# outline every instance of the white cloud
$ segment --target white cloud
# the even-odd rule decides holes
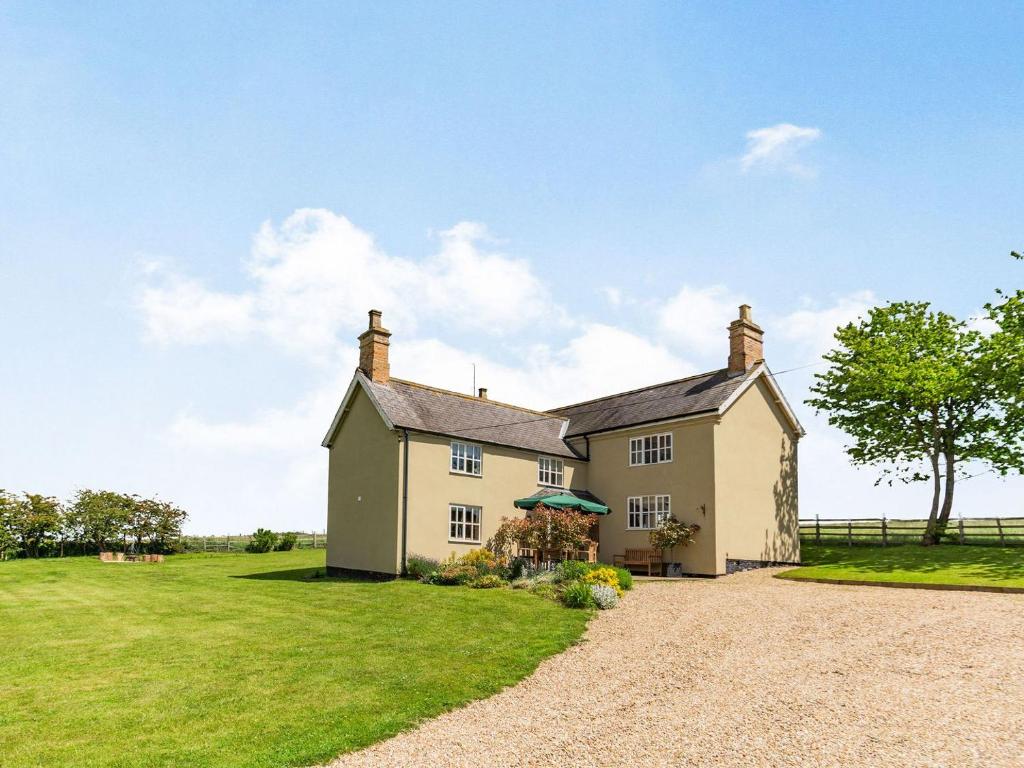
[[[835,346],[834,333],[837,328],[865,316],[870,308],[881,302],[872,291],[862,290],[837,298],[832,305],[821,307],[816,303],[806,299],[802,308],[782,317],[773,328],[783,340],[789,342],[797,353],[807,356],[807,362],[812,362],[811,358],[817,358]]]
[[[703,356],[718,355],[721,359],[720,364],[724,365],[728,353],[727,338],[727,325],[738,316],[738,306],[746,302],[741,295],[731,293],[725,286],[717,285],[701,288],[685,285],[663,305],[659,312],[659,327],[664,336],[686,352]]]
[[[137,304],[143,312],[146,337],[161,344],[210,342],[242,339],[254,330],[253,312],[255,303],[252,296],[224,294],[209,290],[200,281],[187,278],[150,266],[148,272],[151,283],[140,291]]]
[[[602,287],[601,291],[610,305],[617,307],[621,306],[623,299],[622,291],[618,288],[609,286]]]
[[[418,321],[443,316],[446,326],[499,335],[515,330],[541,316],[566,324],[565,316],[549,299],[548,292],[526,262],[486,248],[494,242],[482,225],[465,221],[439,234],[439,250],[427,259],[416,260],[388,255],[379,248],[372,237],[343,216],[321,209],[301,209],[289,216],[279,227],[265,222],[254,238],[250,255],[244,263],[244,273],[251,283],[249,289],[232,294],[210,290],[198,280],[163,269],[152,270],[137,299],[149,338],[161,343],[203,343],[262,334],[279,345],[309,359],[324,362],[335,359],[340,333],[351,335],[366,323],[366,312],[371,306],[384,311],[389,329],[414,332]]]
[[[783,170],[798,176],[810,176],[814,174],[814,170],[798,162],[797,157],[799,150],[822,137],[819,128],[802,127],[788,123],[781,123],[776,125],[752,130],[747,133],[747,150],[740,160],[741,169],[745,172],[758,167],[771,170]]]

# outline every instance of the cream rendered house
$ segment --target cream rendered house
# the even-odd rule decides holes
[[[598,557],[607,563],[628,547],[649,547],[648,532],[665,515],[702,526],[693,544],[664,555],[673,572],[711,576],[768,564],[799,562],[797,475],[797,442],[804,433],[763,360],[762,332],[745,304],[729,327],[728,365],[720,370],[542,412],[488,400],[485,388],[474,397],[390,377],[388,354],[391,333],[382,327],[380,311],[371,310],[369,328],[360,337],[360,363],[322,444],[329,449],[327,571],[392,578],[401,573],[410,553],[442,558],[483,546],[504,518],[523,515],[512,501],[551,488],[569,490],[609,505],[612,513],[600,518]]]

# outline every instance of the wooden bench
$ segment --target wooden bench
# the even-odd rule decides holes
[[[648,548],[626,548],[625,554],[612,556],[614,565],[629,569],[646,567],[649,576],[661,575],[662,554],[660,550]]]

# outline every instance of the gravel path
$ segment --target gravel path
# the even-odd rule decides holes
[[[943,766],[1024,766],[1024,595],[926,591],[795,583],[770,578],[771,571],[756,571],[710,580],[641,583],[617,609],[597,615],[581,644],[541,664],[535,674],[515,687],[427,722],[417,728],[362,751],[343,756],[330,766],[623,766]]]

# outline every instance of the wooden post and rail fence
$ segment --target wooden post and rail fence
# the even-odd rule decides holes
[[[885,546],[920,542],[928,522],[924,519],[855,518],[847,519],[826,519],[817,517],[798,521],[801,540],[807,543],[841,545],[878,545]],[[968,545],[1024,546],[1024,517],[997,517],[993,518],[958,518],[947,523],[943,537],[944,542]]]
[[[178,539],[184,552],[243,552],[253,536],[246,534],[237,535],[183,535]],[[297,537],[295,549],[318,549],[326,547],[326,534],[322,532],[295,532]]]

